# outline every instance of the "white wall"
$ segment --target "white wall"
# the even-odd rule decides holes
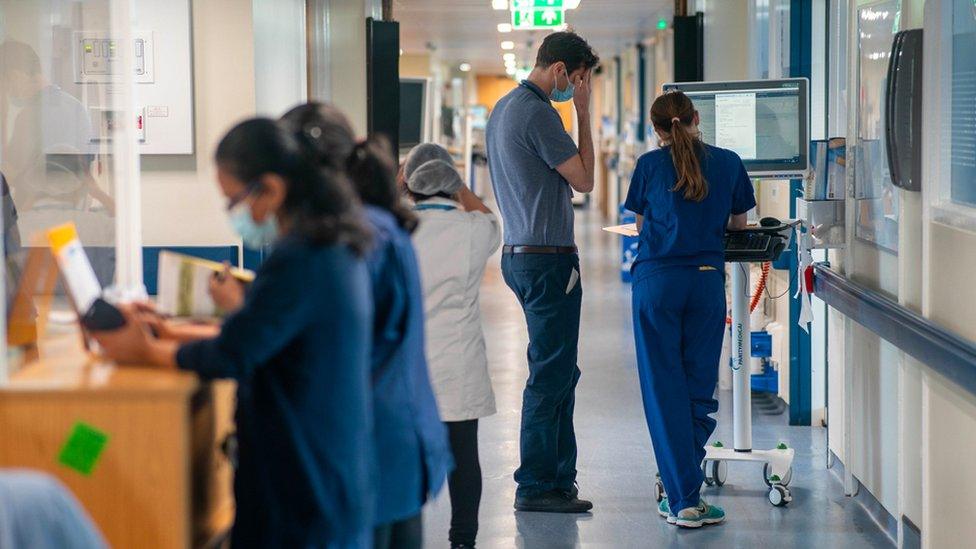
[[[750,0],[713,0],[706,3],[704,22],[704,75],[706,81],[738,80],[747,79],[750,70],[749,29]]]
[[[195,117],[195,154],[190,156],[143,156],[142,167],[143,241],[146,246],[173,245],[202,246],[237,245],[240,241],[228,226],[224,209],[224,203],[216,184],[213,154],[219,140],[231,126],[255,113],[254,58],[251,2],[247,0],[195,0],[192,4]]]
[[[307,98],[307,60],[305,0],[253,0],[254,53],[256,110],[259,115],[276,117]]]
[[[948,2],[925,2],[924,11],[925,34],[924,91],[927,109],[923,116],[923,170],[922,225],[923,235],[922,314],[971,342],[976,340],[976,287],[972,283],[972,273],[976,271],[976,208],[957,208],[952,216],[946,215],[945,186],[949,179],[946,169],[947,141],[952,113],[946,97],[950,86],[948,70],[951,60],[947,29],[951,21]],[[923,546],[929,548],[971,546],[976,536],[976,502],[971,495],[976,483],[976,470],[971,466],[976,452],[976,397],[930,370],[922,370],[921,502]]]
[[[970,547],[976,534],[976,504],[971,495],[976,479],[971,463],[976,450],[976,397],[849,320],[845,320],[845,352],[836,351],[832,336],[830,351],[830,448],[847,459],[848,467],[897,519],[904,515],[922,527],[923,547]],[[949,87],[945,47],[947,2],[902,1],[901,28],[923,27],[923,5],[925,36],[925,112],[923,118],[923,193],[901,193],[898,257],[874,252],[854,240],[854,251],[840,262],[847,273],[864,283],[885,290],[905,306],[916,311],[963,338],[976,342],[976,290],[970,281],[976,268],[976,209],[956,209],[953,216],[944,216],[945,138],[951,114],[943,101]],[[833,314],[830,322],[832,333],[840,315]],[[835,122],[838,110],[828,107]],[[848,96],[855,98],[858,90],[851,89]],[[832,0],[832,5],[846,3],[841,0]]]
[[[333,0],[331,4],[331,55],[330,66],[332,87],[330,100],[345,111],[358,135],[365,135],[367,131],[366,40],[366,27],[364,14],[374,2],[370,0]]]
[[[195,124],[195,154],[184,156],[143,156],[142,164],[143,241],[145,246],[216,246],[241,244],[226,221],[225,202],[216,185],[213,155],[218,142],[234,124],[254,115],[277,116],[288,108],[306,99],[308,86],[305,14],[305,1],[299,0],[192,0]],[[326,83],[338,82],[342,85],[317,90],[316,98],[335,102],[348,114],[357,133],[366,134],[365,13],[375,4],[370,0],[321,0],[321,16],[315,23],[323,36],[328,36],[329,55],[317,59],[313,70],[327,71]]]

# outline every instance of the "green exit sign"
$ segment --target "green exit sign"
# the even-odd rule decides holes
[[[512,10],[524,9],[543,8],[564,8],[564,0],[512,0]]]
[[[561,27],[564,23],[564,10],[555,8],[551,9],[547,8],[545,9],[518,9],[512,11],[512,25],[514,29],[535,29],[554,28]]]

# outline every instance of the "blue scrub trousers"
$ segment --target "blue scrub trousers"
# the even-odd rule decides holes
[[[572,490],[576,479],[577,448],[573,420],[576,387],[581,373],[577,365],[577,358],[582,291],[579,275],[579,260],[577,254],[502,254],[502,271],[506,283],[516,295],[524,311],[528,330],[529,342],[527,354],[529,374],[523,397],[520,440],[521,464],[513,476],[518,484],[516,497],[531,497],[553,489]],[[573,270],[577,273],[573,283]]]
[[[675,266],[639,272],[633,284],[632,304],[638,371],[645,413],[659,472],[668,496],[672,513],[698,505],[703,477],[701,465],[705,455],[705,445],[717,423],[708,415],[718,411],[718,402],[714,398],[726,317],[724,273],[718,270],[701,270],[697,267]]]

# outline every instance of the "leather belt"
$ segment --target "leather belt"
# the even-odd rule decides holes
[[[578,251],[576,246],[537,246],[515,245],[505,245],[503,248],[503,254],[576,254]]]

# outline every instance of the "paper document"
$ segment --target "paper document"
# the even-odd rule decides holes
[[[568,284],[565,292],[568,296],[571,292],[576,286],[579,280],[579,272],[574,268],[571,272]]]
[[[622,225],[605,227],[603,229],[604,231],[625,236],[631,236],[629,237],[639,236],[638,229],[637,231],[636,223],[631,223]]]
[[[67,290],[79,314],[84,315],[94,302],[102,294],[102,289],[96,275],[79,239],[75,225],[71,222],[47,230],[47,237]]]
[[[219,310],[209,294],[209,283],[212,276],[216,273],[223,271],[224,266],[220,263],[169,251],[161,251],[159,257],[157,285],[157,304],[161,313],[182,317],[214,317],[223,316],[224,311]],[[238,268],[231,268],[231,275],[245,283],[253,281],[255,274],[251,271]]]
[[[719,94],[715,98],[716,137],[715,142],[716,146],[734,151],[744,160],[757,159],[756,132],[756,94],[752,93]]]

